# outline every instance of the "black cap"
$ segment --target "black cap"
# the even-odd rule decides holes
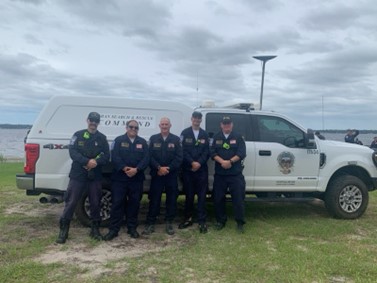
[[[202,113],[197,111],[195,111],[192,113],[192,117],[194,118],[198,118],[201,119],[202,117]]]
[[[230,116],[224,116],[222,119],[221,123],[226,124],[228,124],[232,122],[232,120]]]
[[[100,114],[96,112],[90,112],[88,116],[88,119],[94,122],[98,122],[99,124],[100,120]]]

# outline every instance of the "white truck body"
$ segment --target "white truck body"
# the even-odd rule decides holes
[[[373,150],[361,145],[319,139],[310,131],[286,117],[274,112],[209,107],[195,109],[203,114],[202,126],[211,136],[220,130],[220,121],[224,114],[230,115],[234,123],[234,130],[241,133],[246,140],[247,156],[244,161],[244,174],[246,182],[246,192],[265,200],[319,198],[324,200],[331,215],[341,218],[357,218],[363,214],[368,204],[368,191],[376,189],[377,171],[377,157]],[[185,128],[191,125],[190,118],[194,109],[179,103],[164,101],[141,100],[107,97],[66,97],[58,96],[52,98],[39,115],[27,137],[26,144],[38,147],[38,154],[33,167],[28,167],[27,159],[25,169],[26,174],[18,174],[16,178],[18,187],[33,195],[43,193],[53,195],[62,195],[66,189],[69,180],[68,175],[71,165],[71,160],[68,153],[68,144],[73,133],[86,127],[86,119],[89,112],[95,111],[101,114],[101,122],[98,129],[107,136],[110,146],[115,137],[125,133],[125,123],[131,119],[137,120],[140,126],[139,135],[148,140],[151,135],[159,132],[158,124],[162,117],[168,117],[172,124],[171,132],[177,135]],[[104,197],[109,198],[106,203],[112,202],[109,194],[111,167],[104,168]],[[212,184],[214,169],[213,160],[209,160],[210,191]],[[84,200],[81,210],[87,212],[87,199]],[[103,218],[108,218],[109,208],[107,207],[103,213]],[[146,191],[149,185],[149,177],[147,172]],[[80,219],[84,224],[88,219]]]

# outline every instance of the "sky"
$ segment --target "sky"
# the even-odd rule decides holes
[[[52,95],[79,96],[109,96],[177,101],[193,107],[201,105],[202,101],[213,100],[217,106],[231,105],[240,102],[250,102],[259,107],[262,71],[262,64],[252,56],[277,55],[274,59],[266,62],[262,109],[283,113],[307,128],[318,129],[377,129],[376,117],[377,89],[377,6],[373,0],[324,1],[308,0],[223,0],[219,1],[203,0],[75,0],[5,0],[0,2],[0,123],[21,124],[32,124],[43,107]]]

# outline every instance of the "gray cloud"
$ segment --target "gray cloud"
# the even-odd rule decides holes
[[[131,1],[132,0],[121,1],[112,0],[102,1],[76,1],[74,6],[71,1],[67,0],[61,2],[62,7],[69,13],[72,14],[90,24],[99,27],[105,27],[112,30],[116,27],[115,32],[120,28],[122,35],[133,37],[156,37],[158,33],[159,29],[163,28],[168,25],[170,17],[169,10],[161,3],[145,0]]]
[[[213,99],[219,104],[230,104],[235,100],[259,101],[261,63],[253,59],[253,55],[279,55],[276,59],[267,64],[265,82],[264,109],[273,109],[297,119],[306,126],[318,128],[321,123],[321,99],[325,100],[325,116],[338,127],[358,121],[362,126],[364,121],[373,121],[373,106],[376,100],[376,35],[377,21],[373,18],[377,11],[372,1],[362,0],[358,1],[319,3],[311,1],[211,1],[186,3],[178,1],[82,1],[29,1],[0,2],[1,35],[4,40],[0,48],[0,109],[3,120],[13,116],[12,111],[28,113],[28,118],[37,113],[51,95],[119,96],[180,101],[192,105],[203,99]]]

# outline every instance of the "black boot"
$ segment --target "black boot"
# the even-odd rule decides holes
[[[93,221],[92,220],[91,225],[90,237],[98,241],[102,240],[103,239],[101,234],[100,233],[99,229],[100,223],[100,221]]]
[[[70,224],[70,220],[69,220],[62,218],[61,218],[59,223],[60,225],[60,229],[58,237],[56,241],[56,243],[60,244],[64,244],[66,241],[66,240],[68,237],[69,228]]]

